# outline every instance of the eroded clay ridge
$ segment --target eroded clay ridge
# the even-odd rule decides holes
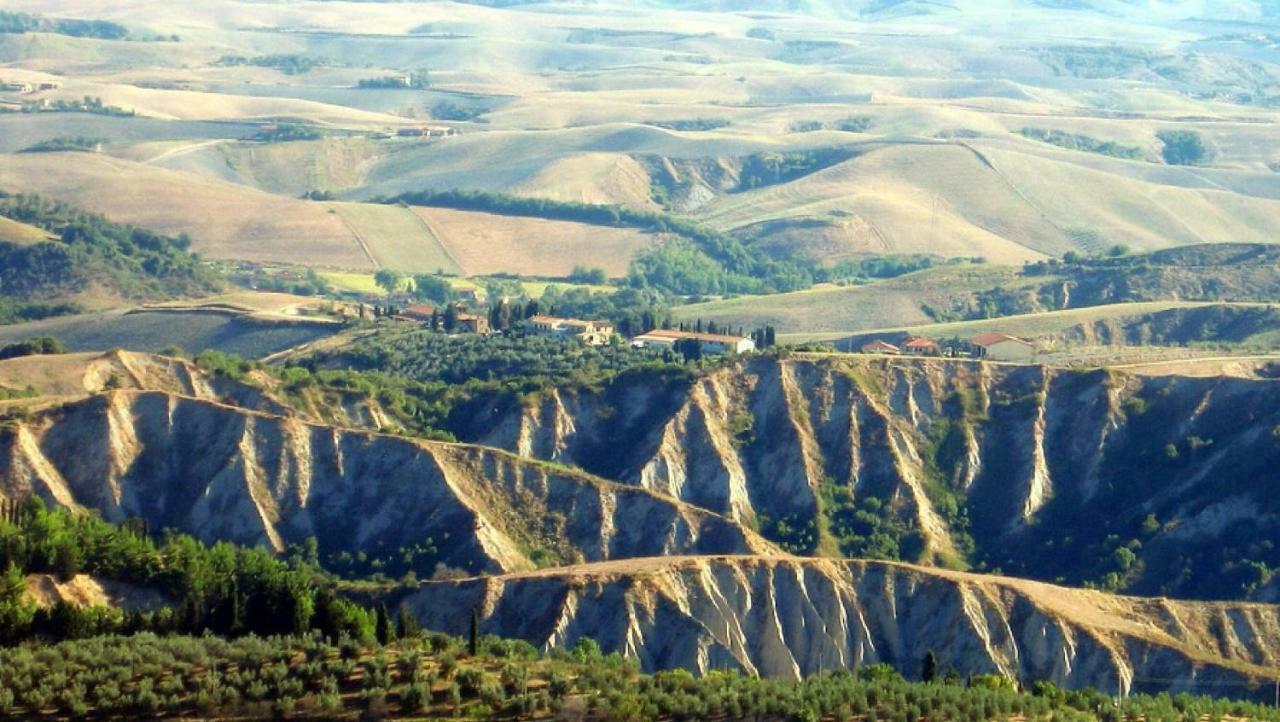
[[[515,402],[489,401],[477,405],[473,424],[453,430],[461,438],[527,456],[570,463],[607,478],[664,493],[738,520],[789,519],[791,528],[820,516],[822,485],[848,488],[859,499],[874,498],[918,533],[924,551],[904,558],[955,560],[959,534],[970,536],[978,558],[1014,574],[1050,580],[1100,579],[1105,570],[1085,567],[1127,544],[1141,563],[1127,568],[1128,588],[1144,594],[1208,598],[1280,599],[1280,585],[1243,582],[1230,566],[1243,558],[1278,564],[1248,540],[1280,539],[1280,494],[1274,493],[1275,469],[1280,468],[1280,381],[1141,375],[936,360],[798,357],[747,359],[693,378],[632,374],[600,389],[562,389]]]
[[[772,547],[739,525],[707,511],[641,489],[614,484],[574,471],[523,460],[501,451],[357,432],[163,392],[113,391],[7,423],[0,431],[0,497],[21,498],[31,494],[65,507],[95,509],[110,521],[144,518],[153,530],[172,527],[204,539],[266,545],[278,551],[316,536],[322,551],[389,553],[406,546],[436,546],[439,564],[473,573],[532,569],[535,557],[542,564],[668,554],[772,552]]]
[[[1280,607],[1259,604],[1182,602],[1117,596],[1026,581],[875,562],[781,557],[706,557],[622,561],[524,574],[425,584],[403,600],[428,627],[464,635],[473,609],[480,613],[482,632],[522,638],[541,646],[571,645],[582,636],[596,639],[606,651],[619,651],[638,660],[645,670],[685,668],[702,672],[723,668],[786,678],[880,662],[889,663],[915,677],[928,650],[936,654],[942,671],[952,668],[961,674],[999,673],[1021,681],[1049,680],[1067,687],[1092,687],[1113,692],[1176,689],[1237,695],[1272,694],[1271,682],[1250,688],[1252,681],[1274,678],[1280,657]]]

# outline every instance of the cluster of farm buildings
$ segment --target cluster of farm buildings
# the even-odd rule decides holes
[[[0,80],[0,92],[16,93],[21,94],[29,94],[39,92],[58,90],[62,88],[62,83],[58,81],[40,81],[34,82],[22,81]]]
[[[1000,361],[1032,361],[1037,353],[1035,345],[1027,340],[999,332],[987,332],[965,340],[956,339],[943,342],[916,336],[908,336],[895,343],[882,338],[868,341],[859,348],[865,354],[931,357],[967,357]],[[678,349],[683,344],[696,344],[703,355],[740,354],[757,350],[756,340],[745,336],[674,329],[653,329],[630,338],[632,347]],[[619,332],[609,321],[579,319],[540,314],[516,321],[515,325],[533,335],[576,340],[588,346],[608,346]],[[401,322],[416,323],[455,333],[487,335],[495,330],[488,315],[469,311],[459,303],[451,307],[440,308],[424,305],[411,305],[395,312],[393,318]],[[443,325],[448,315],[448,327]]]
[[[701,352],[706,355],[747,353],[756,349],[756,343],[750,338],[728,334],[707,333],[670,329],[654,329],[630,338],[630,344],[637,348],[663,348],[676,349],[679,344],[696,344]],[[607,321],[579,319],[537,314],[518,323],[530,334],[576,340],[588,346],[605,346],[618,334],[614,325]],[[452,332],[486,335],[494,331],[488,316],[470,312],[461,307],[455,307],[449,315]],[[424,305],[411,305],[401,310],[394,316],[397,320],[439,327],[448,310]]]
[[[955,340],[943,344],[931,339],[910,335],[896,344],[881,338],[862,344],[861,351],[868,354],[889,355],[934,356],[983,358],[1000,361],[1031,361],[1037,353],[1035,345],[1029,341],[999,332],[986,332],[973,337],[965,341]]]

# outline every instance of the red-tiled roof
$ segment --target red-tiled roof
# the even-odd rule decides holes
[[[429,317],[433,315],[436,311],[434,307],[423,305],[411,305],[403,310],[402,315]]]
[[[864,351],[874,350],[881,351],[899,352],[901,350],[897,346],[882,340],[876,340],[861,346]]]
[[[1011,336],[998,332],[987,332],[974,337],[969,341],[973,344],[979,346],[989,346],[1004,342],[1012,342],[1030,346],[1033,344],[1023,339]]]
[[[910,349],[927,348],[937,348],[938,344],[930,339],[920,338],[912,338],[905,342],[903,346]]]

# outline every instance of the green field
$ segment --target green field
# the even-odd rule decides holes
[[[857,332],[872,329],[921,325],[931,321],[923,307],[946,308],[952,303],[973,293],[997,286],[1014,287],[1034,284],[1038,279],[1023,279],[1015,268],[990,265],[967,265],[934,268],[866,285],[845,287],[826,286],[800,292],[763,296],[747,296],[679,307],[672,311],[677,321],[705,320],[734,327],[775,326],[781,334],[814,336]]]
[[[343,203],[334,205],[335,210],[366,248],[379,267],[414,273],[460,274],[463,270],[429,227],[413,212],[400,206]]]

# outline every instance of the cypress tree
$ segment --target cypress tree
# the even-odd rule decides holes
[[[478,611],[474,608],[472,611],[470,624],[468,649],[470,656],[474,657],[478,655],[479,619]]]
[[[938,665],[935,653],[930,649],[925,655],[922,664],[922,670],[921,674],[922,680],[926,683],[934,682],[937,676]]]
[[[389,644],[394,639],[394,634],[391,626],[390,615],[385,603],[381,603],[376,610],[375,631],[375,635],[378,642],[383,645]]]

